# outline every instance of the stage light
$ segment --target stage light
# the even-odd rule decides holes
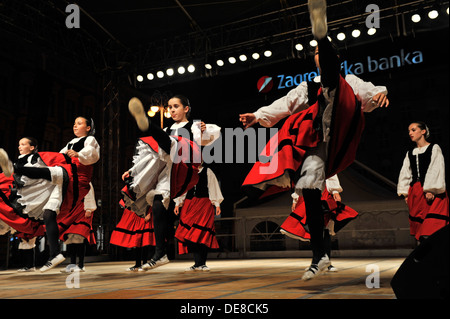
[[[428,17],[431,19],[435,19],[437,18],[439,14],[437,10],[432,10],[428,13]]]
[[[303,49],[303,45],[299,43],[295,45],[295,49],[298,51],[302,51]]]
[[[343,32],[341,32],[337,34],[337,38],[340,42],[341,41],[345,40],[346,36]]]
[[[367,32],[367,34],[371,36],[375,34],[377,32],[376,28],[369,28]]]
[[[421,21],[421,18],[419,14],[415,14],[411,16],[411,20],[415,23],[417,23]]]
[[[259,59],[260,56],[258,52],[257,54],[256,52],[252,54],[252,58],[255,60]]]
[[[158,79],[159,78],[163,78],[164,76],[164,72],[162,71],[158,71],[157,74]]]
[[[316,40],[311,40],[309,43],[311,47],[316,47],[318,44]]]
[[[166,70],[166,74],[169,76],[173,76],[174,74],[174,69],[172,68],[170,68]]]
[[[150,111],[154,113],[158,112],[160,108],[158,107],[160,106],[151,106],[150,109]]]
[[[205,66],[205,68],[209,70],[212,69],[212,65],[208,63],[206,63]]]
[[[153,80],[154,79],[154,75],[152,73],[148,73],[147,75],[147,79],[149,80]]]
[[[244,62],[247,61],[247,56],[244,54],[243,54],[239,56],[240,61]]]
[[[449,7],[447,7],[446,12],[448,15],[449,13]]]
[[[138,75],[137,77],[137,81],[140,82],[142,82],[144,79],[142,75]]]
[[[352,36],[355,38],[358,38],[359,37],[361,33],[359,29],[354,29],[352,32]]]
[[[192,64],[190,64],[187,69],[189,73],[193,73],[195,70],[195,66]]]
[[[184,74],[186,70],[183,66],[180,66],[177,71],[178,71],[179,74]]]
[[[272,51],[268,50],[267,49],[264,53],[264,56],[268,57],[272,56]]]
[[[156,113],[150,110],[147,112],[147,113],[149,117],[154,117]]]
[[[165,110],[164,113],[164,115],[166,118],[170,118],[171,116],[170,112],[167,110]]]
[[[216,64],[219,66],[223,66],[224,65],[224,61],[220,59],[216,61]]]
[[[236,62],[236,58],[232,57],[229,57],[228,60],[230,64],[235,64]]]

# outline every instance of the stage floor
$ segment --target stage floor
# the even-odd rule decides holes
[[[333,265],[338,268],[338,272],[327,272],[307,282],[301,280],[304,269],[311,263],[309,258],[246,259],[234,260],[211,260],[207,262],[211,272],[184,272],[184,269],[192,265],[192,261],[176,260],[158,268],[144,272],[125,272],[126,268],[133,265],[131,261],[86,263],[86,272],[75,275],[64,274],[60,272],[66,265],[61,265],[45,273],[36,272],[26,273],[19,273],[15,270],[0,271],[0,298],[5,299],[262,299],[395,299],[395,295],[390,285],[390,281],[405,258],[380,258],[333,258]],[[375,286],[379,278],[379,289]]]

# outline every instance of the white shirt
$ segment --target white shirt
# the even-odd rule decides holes
[[[308,87],[307,82],[302,82],[299,86],[289,91],[287,95],[275,101],[271,104],[267,106],[259,108],[254,114],[258,122],[265,127],[271,127],[284,118],[308,108]],[[384,86],[375,86],[370,82],[366,82],[354,75],[348,74],[345,78],[346,82],[351,86],[358,100],[361,102],[364,112],[372,112],[378,105],[372,101],[373,96],[379,93],[387,94],[387,88]],[[313,80],[317,83],[320,82],[320,75]]]
[[[440,194],[446,192],[445,173],[445,163],[441,148],[435,143],[432,149],[431,160],[424,179],[423,187],[423,191],[435,194]],[[397,192],[399,196],[407,196],[412,180],[412,172],[408,154],[407,153],[403,162],[398,181],[397,188]],[[422,154],[426,151],[430,144],[419,148],[417,147],[413,149],[412,154],[416,157],[417,169],[419,169],[419,159],[418,155]]]

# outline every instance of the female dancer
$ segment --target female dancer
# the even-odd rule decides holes
[[[449,200],[447,195],[445,179],[445,164],[441,149],[438,145],[427,141],[431,133],[425,123],[421,122],[414,122],[409,125],[408,130],[411,141],[415,143],[415,147],[408,151],[403,162],[398,181],[397,191],[399,196],[404,196],[409,209],[410,234],[415,237],[417,241],[422,241],[429,236],[449,223]]]
[[[326,180],[326,187],[322,194],[321,198],[322,202],[324,222],[324,235],[325,251],[329,258],[331,257],[331,238],[350,221],[357,217],[358,213],[356,211],[342,203],[340,194],[343,190],[336,174]],[[290,215],[280,227],[280,232],[290,237],[304,241],[310,241],[309,229],[306,220],[305,204],[303,199],[299,197],[295,192],[293,195],[292,213]],[[314,277],[314,274],[308,269],[304,276],[305,281],[309,276]],[[327,271],[338,271],[335,267],[330,264]]]
[[[17,190],[15,179],[12,177],[14,170],[13,163],[9,159],[7,153],[2,149],[0,149],[0,163],[3,168],[4,173],[0,173],[0,219],[8,225],[15,231],[17,236],[22,237],[27,240],[38,236],[43,236],[45,232],[39,221],[30,218],[26,215],[17,214],[14,210],[13,204],[11,201],[11,197],[15,197]],[[29,137],[25,137],[19,140],[18,150],[20,154],[17,161],[17,165],[35,166],[38,165],[43,164],[37,153],[38,145],[36,139]],[[50,184],[51,183],[42,181],[42,183]],[[20,179],[16,179],[20,182]]]
[[[30,160],[27,165],[15,165],[14,170],[17,187],[17,196],[11,199],[11,203],[20,214],[27,214],[31,219],[44,220],[46,232],[50,250],[50,257],[48,261],[40,270],[44,272],[56,266],[66,258],[61,254],[58,241],[59,233],[57,220],[66,225],[70,225],[76,220],[77,214],[71,214],[87,194],[90,188],[90,183],[93,171],[92,165],[99,160],[100,148],[94,136],[95,131],[92,119],[77,116],[73,127],[73,131],[76,137],[69,142],[59,153],[49,152],[40,152],[38,158],[34,161]],[[0,166],[4,163],[5,159],[0,159]],[[6,161],[10,160],[6,157]]]
[[[153,220],[155,233],[155,253],[149,262],[142,267],[146,269],[151,269],[169,263],[166,253],[166,240],[168,236],[168,226],[169,214],[167,210],[171,200],[184,194],[197,183],[201,156],[199,145],[194,141],[197,136],[200,145],[206,135],[214,137],[220,134],[220,128],[214,125],[207,125],[203,123],[193,125],[188,119],[191,108],[188,99],[182,96],[173,96],[167,104],[172,117],[175,122],[170,129],[163,130],[158,126],[152,123],[145,113],[142,103],[136,98],[132,98],[129,103],[129,110],[134,117],[140,130],[148,133],[151,135],[139,139],[133,161],[133,167],[121,176],[128,185],[122,190],[125,207],[142,216],[148,211],[148,205],[152,207]]]
[[[389,102],[386,96],[387,91],[385,87],[377,87],[350,74],[343,78],[340,74],[339,58],[327,37],[326,0],[308,0],[313,35],[318,41],[314,60],[319,69],[321,86],[315,102],[309,91],[307,82],[303,82],[284,97],[253,113],[240,114],[240,120],[246,129],[257,122],[268,127],[275,125],[281,119],[289,116],[280,131],[272,139],[262,154],[271,158],[270,162],[265,163],[257,162],[242,185],[247,187],[252,186],[264,192],[271,191],[275,188],[290,189],[295,184],[295,192],[303,195],[311,238],[313,257],[310,269],[316,274],[331,265],[325,250],[323,234],[323,217],[321,213],[321,195],[326,179],[340,172],[353,162],[364,125],[364,117],[362,111],[369,112],[378,107],[388,106]],[[273,149],[279,145],[283,145],[276,153]],[[276,172],[262,175],[263,170]]]
[[[216,216],[221,214],[220,203],[224,200],[216,177],[210,168],[203,167],[199,175],[199,181],[193,188],[184,195],[175,200],[176,206],[174,211],[176,215],[180,215],[180,220],[176,231],[175,236],[179,241],[179,254],[193,252],[194,256],[194,265],[185,270],[187,271],[210,271],[206,264],[208,249],[218,249],[219,247],[215,234],[214,219],[214,210]],[[180,206],[182,208],[180,214]]]
[[[151,209],[150,207],[144,216],[139,216],[128,209],[125,208],[121,219],[111,234],[110,243],[122,247],[135,249],[135,265],[126,269],[126,271],[143,271],[142,265],[147,264],[150,246],[155,246],[155,240]],[[121,206],[124,207],[124,202],[121,200]]]

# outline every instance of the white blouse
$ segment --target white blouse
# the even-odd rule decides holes
[[[211,202],[215,207],[219,207],[221,203],[224,199],[217,179],[215,175],[211,169],[207,168],[207,174],[208,188],[209,198]],[[181,196],[177,198],[174,199],[175,204],[180,207],[183,206],[187,193],[186,193]]]
[[[88,136],[84,142],[84,146],[82,150],[78,152],[78,157],[81,164],[86,165],[92,165],[96,163],[100,158],[100,147],[96,139],[92,136]],[[78,137],[71,140],[59,153],[65,153],[68,149],[68,144],[74,144],[81,140],[84,137]]]
[[[435,194],[440,194],[446,192],[445,173],[445,163],[441,148],[435,143],[432,149],[431,160],[424,180],[423,189],[424,193],[429,192]],[[399,196],[407,196],[412,180],[412,172],[408,154],[407,153],[403,162],[398,181],[397,188],[397,192]],[[417,147],[413,149],[412,154],[416,157],[417,169],[419,169],[419,154],[423,154],[427,149],[430,144],[419,148]]]
[[[289,91],[287,95],[275,101],[271,104],[267,106],[259,108],[254,114],[258,122],[265,127],[271,127],[284,118],[308,108],[308,87],[307,82],[302,82],[299,86]],[[379,93],[387,94],[387,88],[384,86],[375,86],[370,82],[366,82],[354,75],[349,74],[344,78],[352,88],[358,100],[362,103],[363,111],[366,112],[370,112],[377,108],[377,104],[372,101],[373,96]],[[314,79],[314,82],[319,83],[320,81],[320,75]]]

